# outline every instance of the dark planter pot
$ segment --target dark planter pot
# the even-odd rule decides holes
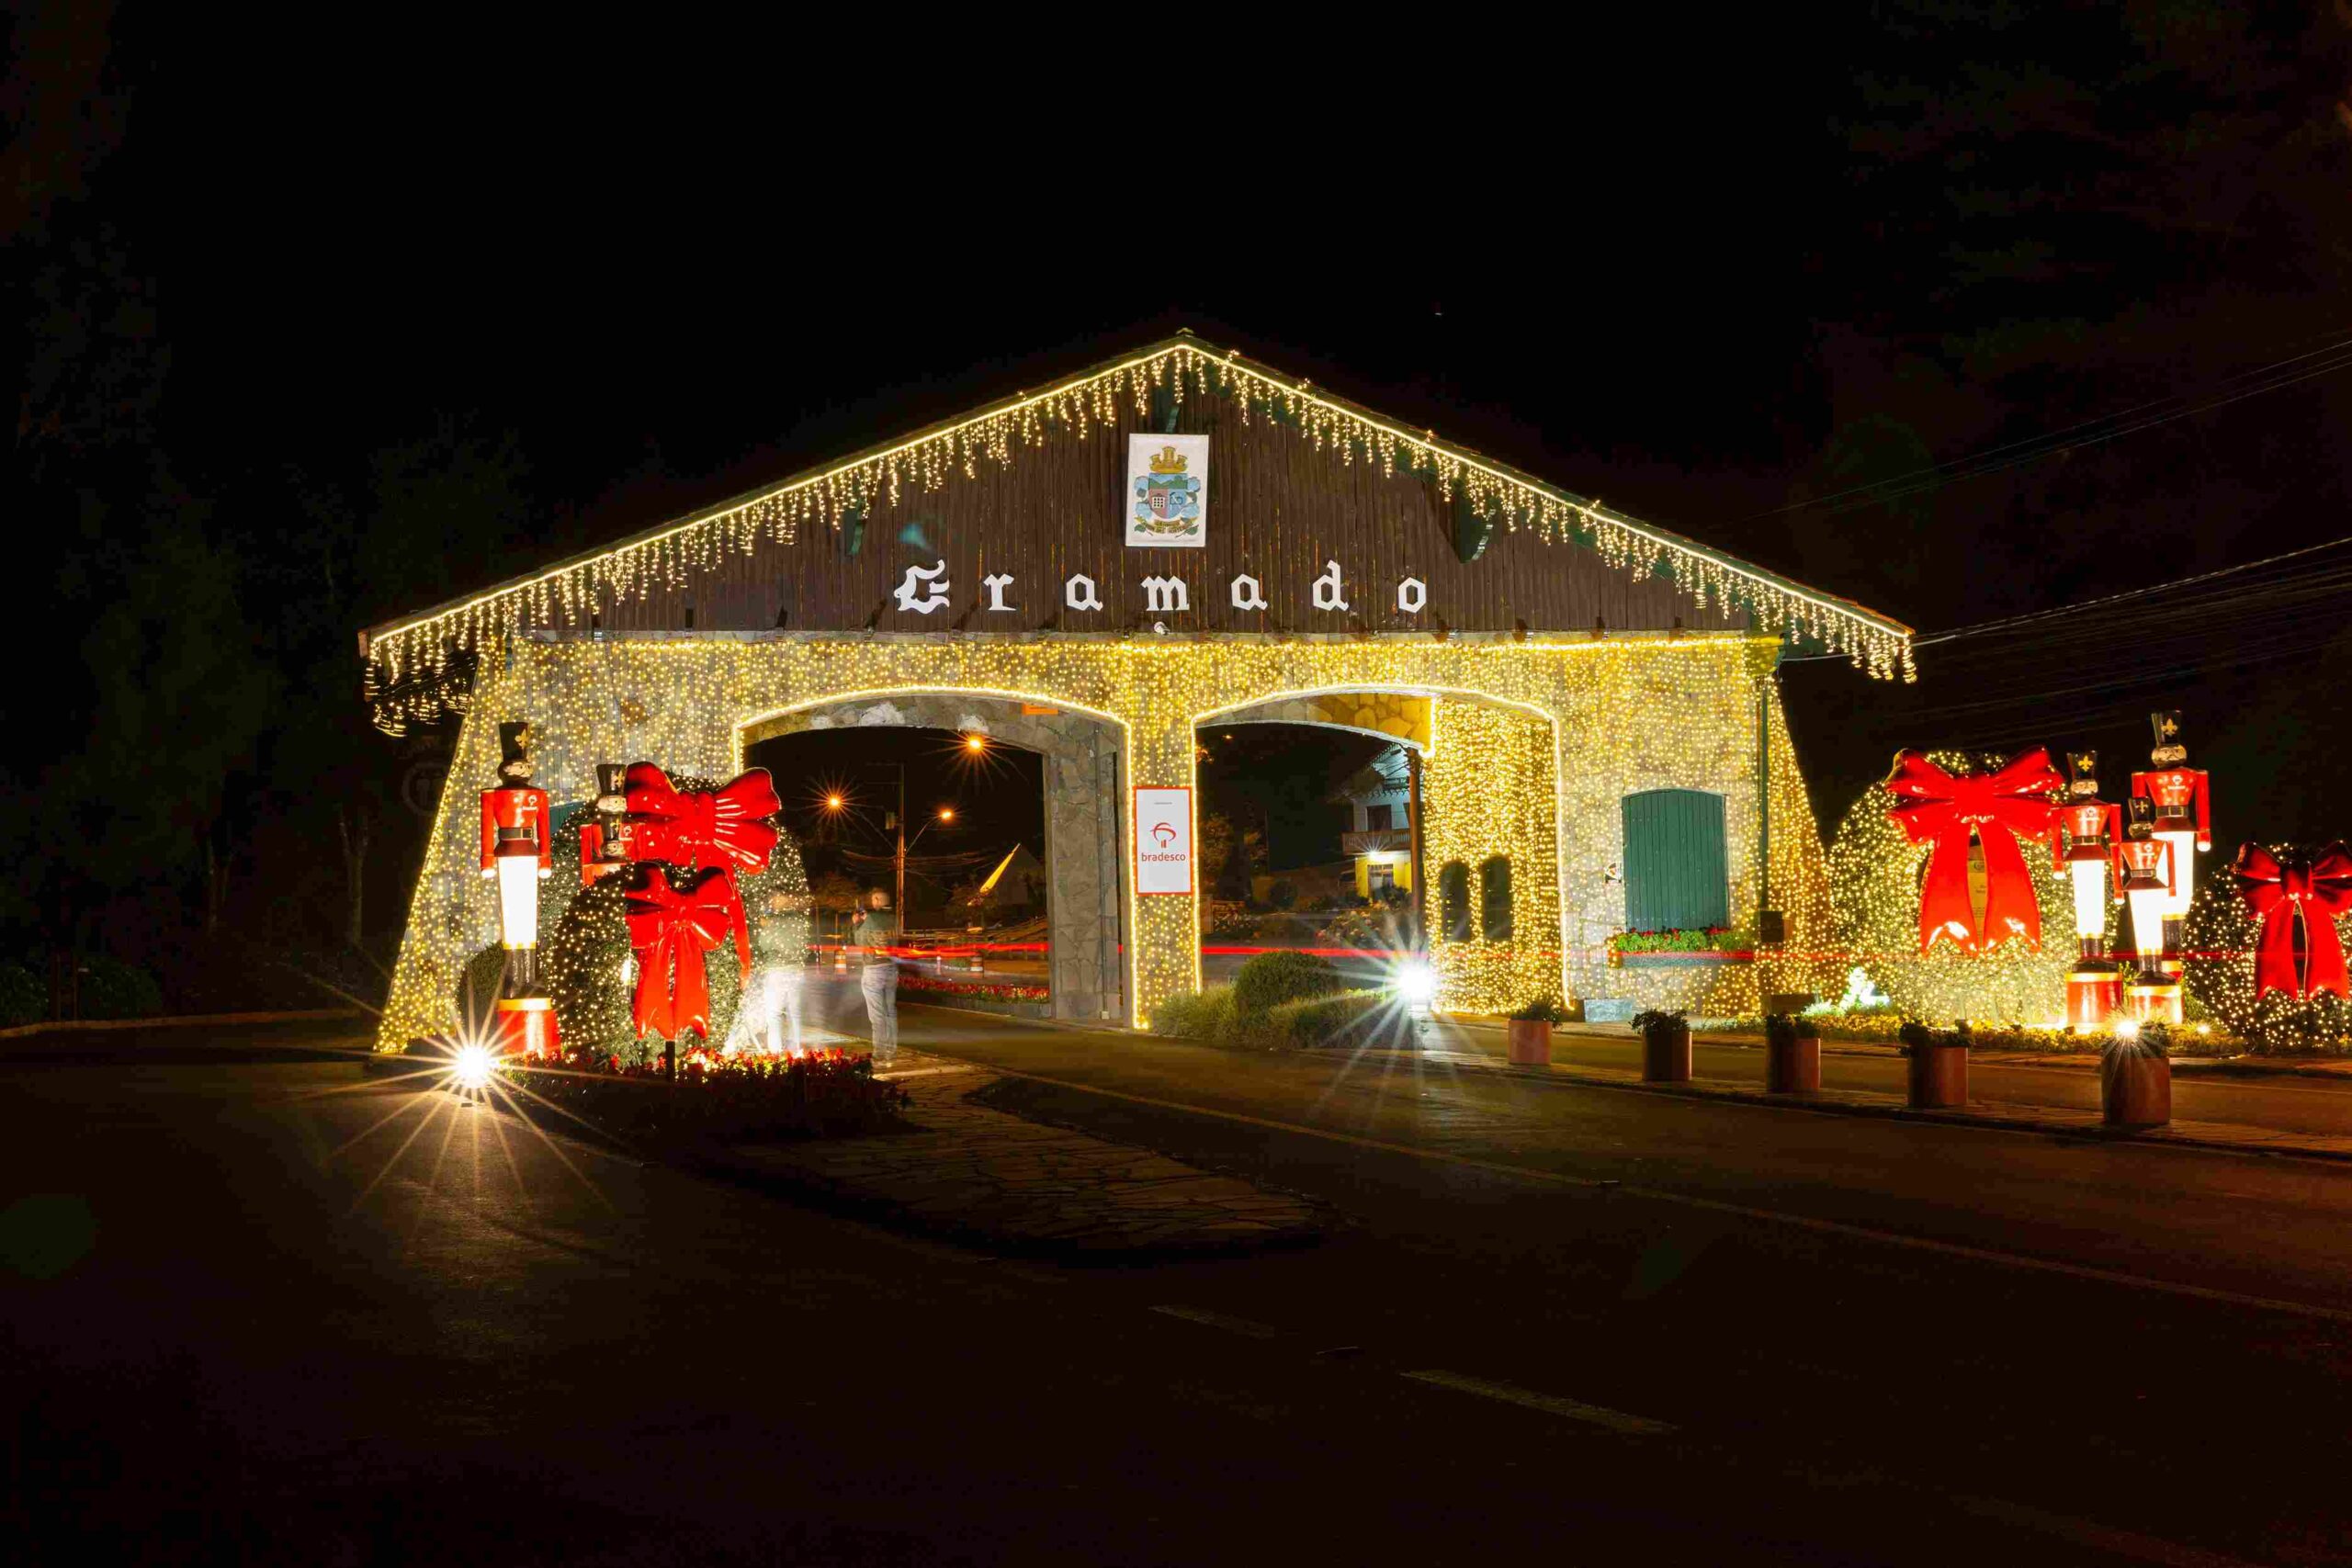
[[[1770,1093],[1814,1093],[1820,1089],[1820,1043],[1817,1038],[1791,1038],[1768,1040],[1767,1089]]]
[[[1675,1025],[1671,1032],[1644,1033],[1643,1079],[1649,1082],[1688,1083],[1691,1076],[1691,1050],[1689,1028],[1687,1023]]]
[[[1968,1101],[1968,1050],[1963,1045],[1926,1045],[1910,1047],[1908,1065],[1908,1104],[1915,1109],[1963,1108]]]
[[[2109,1050],[2101,1059],[2102,1116],[2107,1126],[2121,1128],[2146,1128],[2165,1125],[2170,1119],[2171,1085],[2169,1061],[2163,1055],[2134,1050]]]
[[[1548,1066],[1551,1059],[1552,1025],[1544,1021],[1511,1020],[1508,1021],[1508,1049],[1510,1065]]]

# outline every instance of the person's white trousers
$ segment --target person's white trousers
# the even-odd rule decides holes
[[[862,970],[861,984],[872,1033],[874,1060],[877,1066],[886,1065],[894,1058],[897,1046],[896,998],[898,976],[895,963],[870,964]]]
[[[764,976],[765,1047],[770,1054],[799,1055],[802,1052],[802,973],[796,967],[782,964],[770,967]]]

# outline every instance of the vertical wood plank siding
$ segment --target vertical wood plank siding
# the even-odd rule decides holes
[[[1125,547],[1126,435],[1139,423],[1129,403],[1114,429],[1055,433],[1002,468],[985,461],[927,492],[910,484],[866,520],[862,549],[851,556],[845,532],[805,524],[790,545],[769,539],[623,602],[594,606],[610,630],[683,630],[689,604],[696,631],[772,629],[782,608],[791,630],[985,631],[1116,631],[1143,623],[1141,578],[1174,574],[1187,581],[1191,611],[1160,617],[1177,631],[1334,631],[1510,630],[1521,620],[1535,631],[1668,628],[1679,614],[1691,629],[1746,629],[1747,615],[1696,607],[1664,580],[1635,581],[1574,541],[1546,542],[1530,530],[1498,530],[1483,558],[1465,564],[1455,556],[1448,514],[1430,485],[1405,472],[1387,477],[1360,454],[1354,461],[1254,410],[1247,425],[1233,400],[1187,398],[1178,429],[1213,436],[1207,491],[1208,547],[1198,550]],[[910,565],[948,563],[949,607],[926,616],[898,610],[889,597]],[[1331,559],[1342,566],[1347,615],[1313,609],[1311,585]],[[1092,577],[1105,609],[1086,614],[1063,610],[1063,581],[1073,572]],[[1232,610],[1227,585],[1239,571],[1260,578],[1269,611]],[[1415,615],[1396,609],[1396,582],[1408,575],[1428,584],[1428,608]],[[1010,572],[1012,615],[987,612],[981,577]],[[536,625],[576,628],[560,612]]]

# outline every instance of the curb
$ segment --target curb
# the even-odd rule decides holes
[[[1704,1100],[1811,1112],[2031,1133],[2078,1141],[2192,1148],[2245,1155],[2270,1155],[2352,1164],[2352,1148],[2333,1148],[2271,1139],[2256,1143],[2206,1137],[2171,1128],[2117,1129],[2097,1122],[2075,1124],[1974,1111],[1914,1109],[1890,1098],[1885,1103],[1823,1098],[1806,1094],[1776,1094],[1743,1087],[1696,1083],[1658,1083],[1555,1066],[1521,1068],[1478,1063],[1452,1062],[1457,1068],[1537,1083],[1551,1082],[1695,1100]]]
[[[156,1029],[211,1025],[253,1024],[330,1020],[365,1016],[362,1009],[349,1008],[237,1012],[202,1015],[174,1015],[125,1019],[52,1021],[0,1028],[0,1040],[19,1039],[46,1033]]]
[[[2352,1089],[2352,1067],[2339,1068],[2244,1057],[2201,1057],[2175,1055],[2171,1059],[2174,1071],[2242,1077],[2298,1077],[2335,1082]],[[2055,1059],[2048,1053],[1972,1050],[1972,1063],[2007,1067],[2088,1073],[2097,1071],[2097,1059]],[[1899,1045],[1823,1039],[1822,1055],[1898,1059],[1904,1053]],[[1761,1035],[1692,1032],[1692,1044],[1761,1051],[1766,1043]],[[1582,1038],[1627,1042],[1639,1038],[1629,1032],[1605,1032],[1587,1026],[1567,1026]],[[1450,1027],[1501,1032],[1500,1023],[1449,1018]]]

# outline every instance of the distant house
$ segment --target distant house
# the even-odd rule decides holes
[[[1369,899],[1391,889],[1410,891],[1412,885],[1412,826],[1408,761],[1403,746],[1391,746],[1342,783],[1330,798],[1349,808],[1349,822],[1340,838],[1341,852],[1351,859],[1356,895]]]

